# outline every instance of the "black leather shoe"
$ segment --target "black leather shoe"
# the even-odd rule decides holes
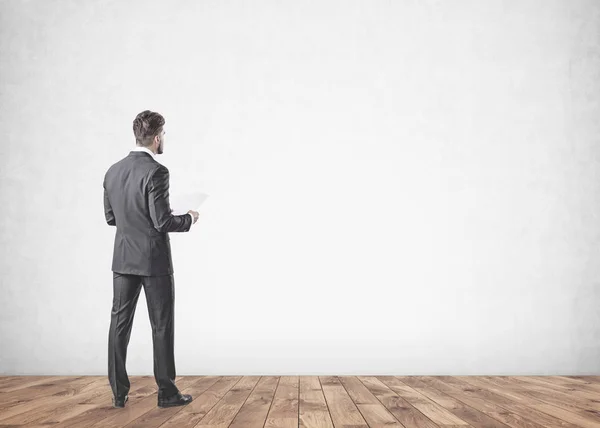
[[[188,394],[182,394],[179,392],[171,397],[165,398],[158,398],[158,407],[164,408],[168,407],[181,406],[188,404],[192,401],[192,396]]]
[[[125,404],[128,400],[128,395],[127,395],[123,398],[117,398],[113,397],[112,400],[114,409],[115,408],[124,408],[125,406]]]

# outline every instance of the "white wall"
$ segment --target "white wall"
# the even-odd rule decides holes
[[[105,225],[101,185],[105,171],[134,147],[131,123],[138,112],[149,108],[166,116],[165,154],[157,158],[171,170],[171,191],[202,190],[211,195],[191,233],[172,235],[176,293],[175,345],[177,374],[600,374],[600,2],[592,0],[464,1],[127,1],[4,1],[0,3],[1,268],[0,311],[0,374],[105,374],[112,293],[111,259],[115,229]],[[128,353],[129,375],[152,374],[151,328],[142,290]]]

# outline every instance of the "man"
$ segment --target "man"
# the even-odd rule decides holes
[[[127,156],[110,167],[104,176],[104,210],[107,223],[116,227],[112,264],[113,278],[113,300],[108,345],[108,375],[113,394],[113,407],[124,407],[127,400],[130,384],[126,369],[126,356],[135,311],[140,291],[143,284],[152,329],[154,361],[154,376],[158,386],[158,407],[184,406],[193,400],[189,394],[181,394],[175,384],[176,373],[174,359],[174,281],[169,232],[188,232],[199,216],[198,212],[191,210],[182,215],[173,215],[169,201],[169,172],[167,168],[155,160],[155,155],[163,153],[165,137],[164,119],[160,114],[146,110],[137,115],[133,123],[136,146]]]

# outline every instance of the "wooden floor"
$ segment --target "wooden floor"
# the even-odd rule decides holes
[[[194,400],[187,406],[163,409],[157,407],[157,388],[153,376],[130,376],[131,388],[126,408],[118,409],[112,407],[112,396],[107,377],[17,376],[0,378],[0,427],[26,426],[31,427],[226,427],[248,428],[259,427],[319,427],[351,428],[366,427],[519,427],[536,428],[559,427],[600,427],[600,376],[182,376],[175,380],[181,392],[192,394]]]

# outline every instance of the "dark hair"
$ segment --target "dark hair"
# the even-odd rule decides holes
[[[136,145],[140,145],[146,147],[152,145],[152,139],[162,132],[165,121],[164,117],[158,113],[146,110],[137,115],[133,122],[133,130],[136,141]]]

